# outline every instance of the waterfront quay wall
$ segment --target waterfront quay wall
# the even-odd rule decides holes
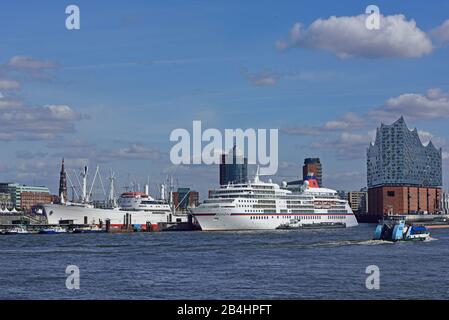
[[[435,223],[440,222],[443,224],[447,224],[449,221],[449,215],[447,214],[407,214],[405,215],[400,215],[406,217],[406,221],[409,222],[424,223],[429,222],[433,222]],[[376,215],[364,214],[355,214],[356,218],[359,223],[377,223],[382,217]]]

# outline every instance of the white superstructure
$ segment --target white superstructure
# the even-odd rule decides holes
[[[292,191],[280,188],[278,184],[261,182],[256,174],[254,181],[246,183],[223,185],[218,189],[210,191],[209,198],[193,210],[193,214],[203,230],[207,231],[230,230],[266,230],[275,229],[284,224],[289,223],[292,219],[299,220],[301,224],[316,224],[339,223],[349,227],[358,226],[357,221],[347,201],[339,199],[335,190],[324,188],[319,188],[316,180],[312,177],[305,181],[302,192],[294,193]]]

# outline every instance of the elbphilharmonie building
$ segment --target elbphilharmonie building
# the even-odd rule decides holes
[[[425,146],[420,140],[417,129],[409,130],[402,116],[391,125],[382,124],[377,130],[374,144],[370,143],[367,152],[367,180],[369,191],[369,213],[378,216],[388,214],[431,213],[439,212],[440,208],[442,177],[442,148],[436,148],[431,141]]]

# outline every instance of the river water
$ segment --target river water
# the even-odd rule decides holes
[[[414,298],[449,299],[449,229],[432,230],[432,241],[392,243],[371,240],[375,225],[363,224],[355,228],[322,230],[282,230],[267,232],[174,232],[117,234],[16,235],[0,237],[0,299],[407,299]],[[66,288],[66,268],[70,264],[79,268],[80,288],[71,290]],[[365,283],[367,277],[366,268],[375,264],[379,269],[379,289],[368,290]]]

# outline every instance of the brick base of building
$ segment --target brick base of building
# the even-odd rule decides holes
[[[398,186],[380,186],[378,187],[373,187],[368,189],[368,197],[369,201],[368,208],[368,214],[380,217],[384,215],[395,214],[401,215],[412,214],[416,214],[426,212],[430,214],[438,213],[441,209],[440,206],[440,202],[442,195],[442,189],[435,187]]]

